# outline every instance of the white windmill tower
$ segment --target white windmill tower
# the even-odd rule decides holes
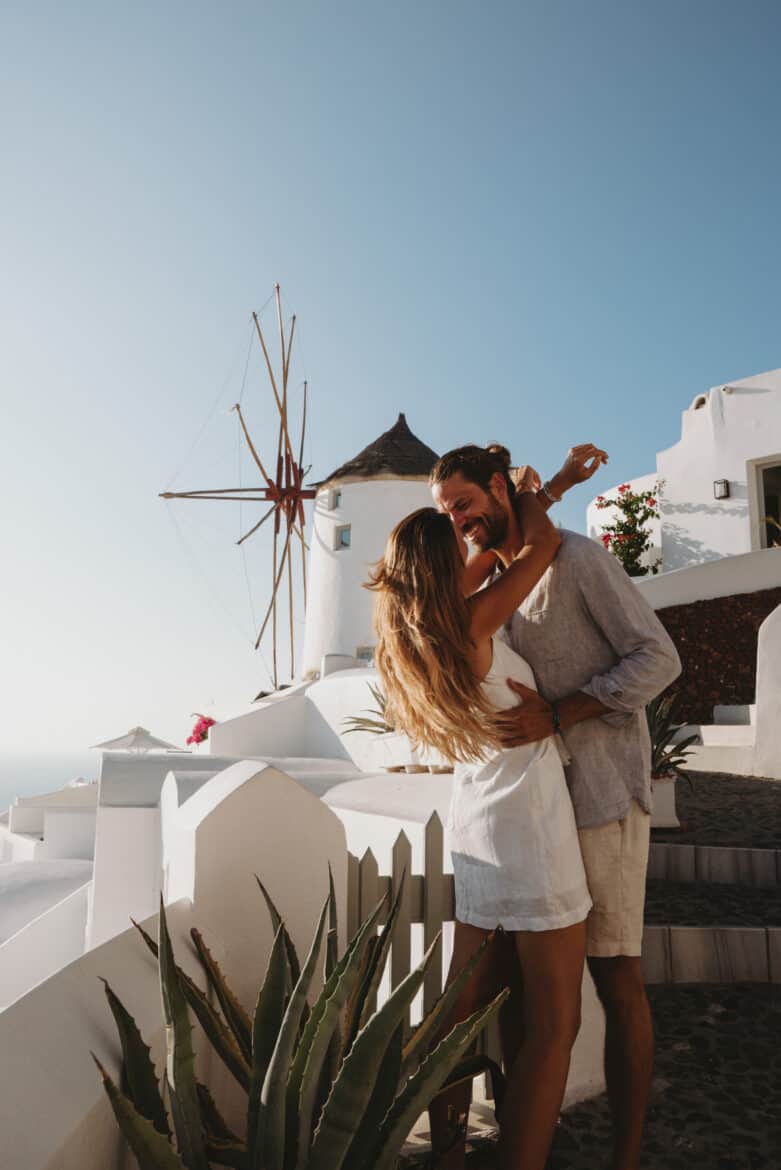
[[[397,522],[413,510],[432,504],[427,476],[439,456],[412,433],[402,412],[393,426],[353,458],[338,468],[318,485],[314,505],[302,672],[302,677],[310,677],[321,671],[323,657],[333,655],[369,660],[376,640],[372,623],[374,596],[363,587],[371,565],[381,557],[388,535]]]

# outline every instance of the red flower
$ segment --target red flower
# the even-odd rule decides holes
[[[597,496],[596,501],[598,504],[604,502],[605,497],[601,495]]]
[[[657,500],[653,497],[649,497],[647,501],[648,505],[651,507],[655,507],[657,503]]]
[[[605,533],[607,534],[602,535],[601,540],[605,549],[609,548],[611,538],[609,534]]]
[[[617,489],[619,493],[624,493],[630,490],[631,485],[627,483],[619,485]]]

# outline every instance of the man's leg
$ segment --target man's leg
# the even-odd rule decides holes
[[[606,1016],[605,1075],[613,1119],[614,1145],[611,1170],[639,1170],[642,1135],[651,1082],[653,1058],[653,1027],[641,969],[641,959],[645,886],[650,835],[650,816],[634,802],[624,819],[578,833],[593,906],[588,921],[587,962]]]
[[[654,1041],[652,1020],[642,975],[640,958],[633,956],[591,957],[587,961],[606,1019],[605,1056],[605,1075],[614,1128],[614,1150],[611,1170],[639,1170],[643,1128],[652,1078]]]

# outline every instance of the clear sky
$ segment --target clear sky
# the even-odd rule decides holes
[[[0,349],[2,533],[0,632],[0,753],[76,751],[138,723],[182,743],[195,710],[228,716],[269,681],[251,646],[253,621],[268,592],[268,547],[261,538],[244,562],[233,544],[241,522],[235,513],[164,504],[156,495],[163,488],[230,486],[238,470],[235,416],[225,413],[241,392],[251,310],[264,305],[277,279],[301,329],[293,384],[308,376],[312,392],[307,460],[321,477],[407,412],[413,431],[439,451],[465,441],[501,440],[550,475],[571,443],[594,439],[612,453],[594,491],[653,469],[655,452],[678,440],[681,410],[703,389],[780,365],[781,7],[776,3],[665,2],[364,3],[22,3],[6,0],[0,19],[0,121],[3,167],[0,201]],[[272,400],[258,365],[251,364],[242,397],[265,452],[274,444]],[[582,530],[589,488],[558,512],[563,523]]]

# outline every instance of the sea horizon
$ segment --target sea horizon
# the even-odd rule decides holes
[[[70,781],[78,777],[90,781],[97,780],[101,757],[101,752],[83,752],[43,753],[10,753],[0,754],[0,812],[4,812],[17,797],[38,795],[64,787]]]

